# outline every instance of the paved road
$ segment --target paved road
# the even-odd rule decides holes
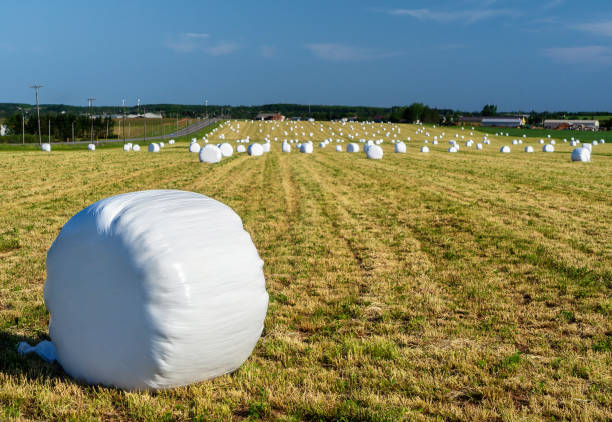
[[[153,136],[149,137],[131,138],[126,139],[125,142],[148,141],[167,139],[189,135],[215,123],[221,119],[215,117],[214,119],[202,120],[179,130],[175,132],[172,132],[163,136]],[[87,144],[92,143],[88,140],[84,141],[64,142],[52,142],[52,145],[81,144]],[[101,139],[98,141],[94,141],[94,143],[113,143],[119,142],[123,143],[125,139]]]

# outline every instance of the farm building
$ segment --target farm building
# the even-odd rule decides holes
[[[256,116],[256,120],[270,120],[283,121],[285,120],[285,116],[278,113],[260,113]]]
[[[7,133],[7,126],[5,125],[0,125],[0,136],[5,136]]]
[[[525,125],[526,121],[524,117],[486,117],[482,119],[482,126],[510,127],[519,127]]]
[[[565,129],[588,130],[599,130],[599,120],[545,120],[543,124],[544,128],[551,129]]]
[[[480,126],[482,123],[483,117],[481,116],[461,116],[456,122],[460,125],[467,125]]]

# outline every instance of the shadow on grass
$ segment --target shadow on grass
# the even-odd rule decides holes
[[[59,380],[66,382],[74,382],[63,370],[61,366],[56,362],[48,363],[41,359],[36,353],[32,353],[22,356],[17,353],[17,346],[19,342],[25,341],[33,346],[44,340],[48,340],[48,336],[41,334],[32,337],[17,335],[4,331],[0,331],[0,373],[11,376],[23,376],[29,380],[36,381]]]

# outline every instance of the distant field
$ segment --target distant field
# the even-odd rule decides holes
[[[145,120],[146,120],[146,136],[158,136],[177,131],[177,120],[174,118],[164,118],[164,119],[125,119],[125,124],[123,119],[114,119],[115,123],[113,133],[119,137],[136,138],[145,136]],[[197,121],[196,119],[178,119],[178,129],[184,128]],[[124,132],[124,124],[125,126],[125,135]]]
[[[233,121],[208,137],[210,141],[271,137],[272,151],[259,158],[237,153],[215,165],[203,165],[187,149],[187,138],[157,153],[126,153],[115,147],[96,151],[0,151],[0,376],[0,419],[67,420],[202,420],[261,419],[333,421],[460,420],[612,420],[612,404],[612,143],[594,146],[592,163],[571,163],[569,143],[557,142],[555,153],[542,153],[536,137],[523,141],[536,147],[536,154],[521,153],[523,145],[511,146],[512,154],[499,154],[499,147],[512,139],[491,136],[492,144],[479,152],[463,146],[466,139],[481,140],[482,132],[449,128],[425,128],[429,134],[416,134],[414,125],[402,125],[397,139],[409,138],[407,154],[393,154],[391,124],[363,126],[324,122],[270,123]],[[180,189],[199,192],[226,203],[240,215],[262,258],[270,302],[263,335],[248,361],[234,373],[195,385],[156,393],[125,392],[110,388],[81,385],[69,378],[57,364],[49,365],[34,356],[18,357],[15,346],[22,339],[33,343],[47,338],[49,317],[43,301],[46,253],[63,224],[83,207],[113,194],[145,189]],[[367,160],[363,153],[335,152],[336,140],[355,132],[367,139],[385,139],[383,160]],[[316,142],[313,155],[279,152],[284,138]],[[446,153],[449,138],[457,139],[462,148],[457,154]],[[432,151],[425,155],[418,151],[426,138]],[[323,149],[316,146],[326,137],[335,141]],[[435,147],[430,141],[444,132],[444,139]]]
[[[544,138],[548,135],[557,140],[565,138],[569,140],[573,137],[581,140],[588,141],[604,139],[612,142],[612,131],[601,131],[597,132],[587,131],[557,130],[537,129],[509,128],[487,127],[475,127],[475,130],[482,132],[491,134],[500,133],[507,133],[512,137],[520,137],[525,134],[529,137],[540,138]]]

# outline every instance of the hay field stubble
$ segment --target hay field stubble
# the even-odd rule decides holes
[[[447,141],[420,155],[413,126],[402,125],[402,137],[411,136],[407,154],[394,154],[390,143],[385,143],[383,161],[366,160],[363,154],[336,153],[333,144],[310,155],[280,152],[280,142],[273,143],[272,152],[259,158],[236,154],[216,165],[201,165],[183,140],[157,154],[123,152],[120,148],[96,151],[0,152],[0,419],[216,420],[220,419],[349,420],[452,419],[469,420],[568,419],[603,420],[612,418],[612,144],[596,146],[592,163],[570,163],[568,145],[556,145],[559,152],[524,154],[514,145],[512,154],[499,154],[499,138],[481,152],[446,153]],[[75,383],[55,364],[50,366],[34,356],[19,358],[14,347],[19,340],[34,342],[47,338],[48,314],[44,306],[45,254],[63,224],[74,214],[96,200],[119,193],[147,189],[181,189],[199,192],[228,204],[240,215],[263,259],[270,304],[263,335],[249,360],[236,373],[188,387],[154,393],[127,392]],[[239,135],[261,140],[258,123],[242,122]],[[326,129],[315,134],[317,141],[339,131],[338,124],[324,123]],[[268,126],[266,131],[282,140],[286,124]],[[232,133],[227,124],[219,133]]]

